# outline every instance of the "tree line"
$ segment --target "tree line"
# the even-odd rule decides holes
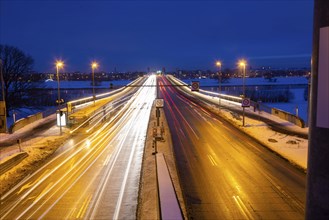
[[[32,57],[18,48],[13,46],[0,44],[0,55],[1,93],[2,101],[5,101],[6,105],[6,110],[7,116],[9,116],[9,112],[14,109],[19,107],[28,108],[30,107],[30,101],[31,97],[29,93],[32,88],[35,88],[36,85],[30,81],[27,76],[31,71],[32,73],[34,61]],[[33,97],[34,99],[39,97]]]

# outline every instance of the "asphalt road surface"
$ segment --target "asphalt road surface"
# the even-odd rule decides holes
[[[152,104],[155,97],[155,87],[146,86],[139,89],[130,102],[129,108],[122,113],[115,123],[106,122],[93,133],[89,134],[78,134],[66,143],[57,153],[55,157],[32,175],[28,177],[1,198],[0,219],[128,219],[136,219],[137,201],[141,166],[144,148],[145,137]],[[155,85],[155,77],[151,76],[144,84],[148,85]]]
[[[175,155],[188,213],[190,219],[295,219],[304,219],[306,188],[306,175],[286,161],[253,140],[225,121],[190,101],[178,93],[174,87],[162,86],[171,84],[163,77],[158,77],[160,88],[160,95],[164,100],[165,105],[164,109],[172,135]]]

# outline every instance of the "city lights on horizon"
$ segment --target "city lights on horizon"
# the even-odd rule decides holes
[[[244,59],[239,59],[236,64],[239,67],[247,68],[246,67],[248,64],[246,60]],[[63,61],[61,60],[56,60],[55,63],[56,68],[60,69],[64,68],[64,64],[65,65]],[[100,65],[99,64],[97,61],[92,61],[90,64],[91,69],[94,70],[98,69]],[[224,65],[223,64],[221,60],[216,60],[214,64],[215,64],[215,66],[220,68]]]

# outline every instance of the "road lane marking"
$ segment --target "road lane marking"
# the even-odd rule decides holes
[[[22,186],[20,190],[16,193],[16,195],[20,194],[23,190],[27,189],[34,185],[36,183],[40,181],[43,177],[44,176],[45,176],[47,172],[48,174],[49,169],[47,169],[38,179],[33,182],[32,181]]]
[[[223,125],[223,123],[221,121],[214,117],[211,118],[216,121],[220,124]]]
[[[202,115],[199,111],[200,110],[194,109],[193,109],[195,113],[199,115],[204,121],[208,122],[207,118]]]
[[[41,197],[42,197],[46,194],[47,194],[49,190],[53,184],[53,182],[52,182],[45,187],[47,188],[44,188],[42,192],[39,194],[35,200],[35,201],[39,201]]]
[[[22,212],[18,218],[20,218],[28,212],[33,206],[37,204],[37,202],[41,199],[58,185],[58,184],[63,182],[64,179],[64,183],[68,181],[69,180],[65,180],[66,176],[71,175],[71,177],[79,171],[79,169],[74,170],[74,167],[71,167],[67,172],[63,174],[60,179],[49,187],[47,187],[47,191],[43,190],[46,192],[44,193],[39,195],[37,199],[33,201],[33,203]],[[91,167],[101,154],[107,148],[104,148],[100,154],[97,157],[83,172],[71,185],[46,211],[41,217],[41,218],[48,213],[51,208],[61,199],[68,190],[72,187],[74,183],[76,183],[85,172]],[[79,162],[75,164],[75,166],[79,166],[82,162],[81,166],[85,165],[88,162],[85,160],[83,160],[89,156],[90,159],[95,153],[96,155],[97,151],[92,151],[92,155],[86,154],[79,160]],[[31,216],[35,214],[55,193],[57,193],[60,188],[54,190],[56,191],[51,195],[33,212]],[[17,203],[6,213],[7,214],[0,219],[5,219],[5,216],[8,215],[10,211],[14,209],[17,205],[19,203]],[[29,191],[31,191],[43,182],[43,180],[42,181],[33,186]],[[22,201],[29,193],[23,196],[20,200]],[[107,138],[108,137],[105,137],[100,140],[100,142],[103,140]],[[49,175],[55,171],[53,171],[47,174],[48,175]],[[45,179],[46,177],[41,178]],[[72,173],[70,172],[73,171]]]
[[[32,186],[35,188],[35,185],[38,185],[47,178],[53,173],[60,167],[72,158],[77,154],[80,153],[81,149],[76,151],[67,158],[53,169],[50,173],[49,170],[48,168],[33,184],[25,186],[25,188],[22,187],[18,194],[16,192],[17,195],[22,191]],[[60,154],[54,158],[48,163],[46,164],[33,174],[29,176],[27,180],[30,179],[39,173],[42,169],[56,160],[62,156],[69,151],[73,149],[77,146],[84,142],[87,138],[85,138],[69,148],[68,148]],[[24,181],[23,182],[19,184],[6,193],[2,198],[3,199],[7,198],[12,192],[21,186]],[[96,136],[105,128],[103,128],[99,130],[94,134],[90,136],[95,136],[91,138],[94,139],[103,139],[101,138],[106,135],[103,135],[102,135],[98,137]],[[110,131],[114,131],[117,127],[118,126],[113,126]],[[19,201],[18,200],[14,206],[16,206]],[[23,198],[26,198],[27,195],[24,195]],[[47,172],[47,175],[43,178],[43,177]],[[28,193],[29,195],[30,189]],[[11,210],[14,208],[13,206]]]
[[[75,180],[72,184],[69,185],[69,186],[52,204],[39,218],[40,219],[44,218],[44,217],[58,202],[58,201],[62,199],[62,198],[80,179],[94,164],[104,152],[105,152],[106,148],[103,148],[99,153],[95,159],[91,162]],[[31,219],[36,212],[37,211],[48,202],[48,200],[56,194],[60,189],[56,189],[54,193],[47,198],[46,199],[35,211],[30,217]],[[87,162],[88,161],[83,161],[83,164],[80,166],[83,167]],[[74,173],[71,175],[73,175],[80,171],[78,170],[74,170]],[[90,184],[95,180],[92,180],[88,186],[85,188],[89,188]],[[95,154],[96,152],[92,153]],[[65,174],[64,174],[65,176],[67,175]],[[61,182],[61,181],[62,180],[58,181]],[[67,181],[66,179],[65,181]]]
[[[84,201],[76,217],[77,218],[82,218],[84,215],[87,209],[88,205],[90,202],[92,198],[92,196],[90,193],[88,196]]]
[[[211,117],[211,114],[202,107],[201,108],[201,105],[199,109],[205,113],[203,114],[205,114],[210,117]]]
[[[46,173],[48,174],[44,177],[40,177],[41,180],[37,182],[35,182],[35,185],[22,197],[25,198],[29,195],[32,191],[33,190],[42,182],[58,169],[61,166],[57,166],[53,171]],[[45,212],[43,216],[57,203],[62,196],[60,196],[50,208]],[[107,138],[106,135],[104,138],[102,134],[102,136],[94,139],[102,139],[99,141],[101,141]],[[38,198],[37,200],[39,200],[42,198],[40,197],[44,197],[44,193],[42,193]],[[64,164],[69,160],[67,159],[60,163],[60,165]],[[74,183],[86,172],[85,170],[78,178]],[[16,204],[9,210],[13,210],[17,205],[17,202]],[[30,183],[25,186],[26,187],[30,188],[33,184],[31,186]],[[82,150],[79,150],[73,154],[74,156]],[[79,163],[83,161],[81,160],[85,158],[84,156],[82,159],[77,162]],[[92,162],[92,163],[86,170],[90,169],[88,168],[95,162]],[[69,158],[70,160],[73,156],[71,155]],[[95,159],[96,160],[97,160],[99,156]],[[68,191],[67,189],[64,194]],[[25,211],[22,215],[27,212]],[[70,186],[68,189],[69,189],[72,187]],[[48,191],[47,189],[43,191]],[[72,170],[72,166],[71,169],[69,170]],[[63,175],[66,176],[67,174]],[[48,201],[49,199],[45,200]],[[45,203],[41,204],[44,205]],[[4,216],[0,217],[3,218]],[[104,151],[103,149],[102,153]],[[50,187],[51,188],[53,188],[54,187]],[[37,211],[39,209],[38,207]],[[48,188],[49,188],[49,186],[47,187]],[[58,191],[57,189],[56,192]],[[55,194],[51,195],[52,196]]]
[[[130,173],[130,168],[133,162],[133,157],[135,153],[137,146],[138,145],[142,143],[137,143],[140,141],[138,141],[141,135],[142,136],[146,131],[147,127],[143,128],[145,129],[135,129],[134,133],[136,133],[135,139],[134,140],[133,145],[129,158],[128,163],[126,168],[124,177],[117,202],[115,210],[113,217],[113,219],[117,219],[119,218],[119,214],[121,207],[124,193],[127,183],[128,177],[129,171]],[[140,118],[142,119],[136,117],[135,121],[144,121],[144,118]],[[131,129],[130,127],[129,131]]]
[[[240,210],[246,218],[247,219],[254,219],[249,210],[245,205],[241,199],[238,195],[234,195],[233,198],[236,203],[238,206]]]
[[[216,162],[213,157],[209,154],[207,155],[209,159],[213,166],[218,166]]]
[[[23,190],[27,189],[33,185],[35,183],[30,182],[22,186],[20,190],[16,193],[16,195],[20,194]]]
[[[107,166],[112,155],[113,154],[109,154],[105,160],[103,164],[105,166]]]
[[[189,123],[185,118],[182,113],[177,106],[170,96],[168,96],[168,97],[173,105],[173,106],[176,110],[177,112],[180,116],[183,122],[186,122],[184,123],[188,126],[195,136],[198,141],[200,139],[197,134]],[[186,103],[186,101],[182,100],[182,101]],[[178,96],[177,96],[178,98],[180,97]]]
[[[97,190],[95,194],[96,195],[93,200],[87,212],[87,216],[91,218],[91,219],[95,218],[97,210],[98,211],[101,200],[107,185],[110,178],[110,176],[119,157],[119,154],[123,148],[125,141],[130,133],[129,131],[132,129],[134,124],[140,124],[139,121],[146,122],[149,117],[151,112],[150,111],[151,108],[147,108],[148,110],[143,109],[143,112],[147,112],[147,114],[140,114],[141,111],[129,111],[129,120],[127,120],[121,128],[121,132],[112,139],[118,141],[119,141],[116,148],[115,152],[109,163],[108,168],[105,174],[100,182],[99,188]],[[123,193],[122,195],[120,191],[119,197],[117,201],[116,208],[114,215],[115,216],[119,216],[119,207],[121,207]],[[145,139],[144,135],[145,131],[142,132],[140,131],[143,129],[139,128],[134,130],[138,131],[136,132],[141,132],[136,138],[134,144],[137,143],[141,135],[143,137],[141,143],[144,143]],[[142,101],[141,99],[148,96],[141,94],[142,98],[134,99],[134,104]],[[126,184],[124,179],[122,186],[121,191],[124,190]],[[147,124],[145,124],[145,130],[147,129]],[[153,103],[149,103],[150,107]],[[127,174],[130,171],[126,171]],[[115,220],[118,217],[114,217]],[[143,92],[146,93],[148,92]]]

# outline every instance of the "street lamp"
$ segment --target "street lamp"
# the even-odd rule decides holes
[[[243,68],[243,99],[245,96],[245,77],[246,65],[246,61],[244,60],[240,60],[239,62],[239,66]]]
[[[240,60],[239,62],[239,66],[243,68],[243,97],[242,97],[244,100],[245,96],[245,79],[246,65],[247,65],[245,60]],[[245,107],[243,106],[242,105],[243,109],[243,128],[245,125]]]
[[[92,77],[93,91],[93,96],[94,106],[95,104],[95,84],[94,75],[94,71],[97,67],[98,69],[98,63],[94,61],[94,63],[93,61],[91,65],[92,69]]]
[[[60,131],[60,135],[62,135],[61,117],[61,113],[60,108],[62,102],[60,96],[60,88],[59,73],[59,69],[63,67],[64,65],[64,63],[63,62],[59,60],[60,61],[56,61],[56,73],[57,77],[58,91],[58,101],[57,99],[58,106],[59,122]]]
[[[219,110],[220,112],[221,104],[221,99],[220,95],[221,91],[221,67],[222,65],[220,61],[216,61],[216,65],[219,69],[218,75],[219,79]]]

